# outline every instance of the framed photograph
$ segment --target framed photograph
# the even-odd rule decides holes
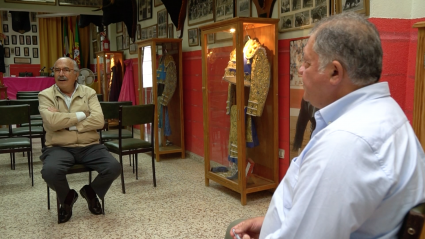
[[[4,45],[9,45],[9,36],[5,36],[4,40],[3,41]]]
[[[92,23],[90,23],[91,39],[93,40],[97,40],[97,26]]]
[[[130,54],[134,54],[137,53],[137,44],[133,43],[134,44],[131,44],[129,48],[129,52]]]
[[[123,31],[123,22],[120,22],[116,23],[116,33],[122,33]]]
[[[168,16],[167,11],[168,10],[164,9],[157,12],[158,30],[158,38],[167,38],[167,34]]]
[[[20,56],[20,47],[15,47],[15,56]]]
[[[214,0],[201,0],[197,1],[189,1],[188,8],[188,26],[191,26],[206,22],[214,21]]]
[[[122,48],[123,50],[128,49],[129,49],[130,43],[130,38],[126,27],[124,24],[123,31],[123,48]]]
[[[279,20],[278,26],[279,32],[284,32],[301,29],[311,28],[314,24],[316,22],[324,18],[329,16],[330,8],[334,4],[334,0],[279,0]]]
[[[162,1],[160,0],[154,0],[154,6],[156,7],[162,5],[163,5]]]
[[[148,32],[147,28],[142,28],[141,31],[141,38],[142,40],[149,39],[147,38],[148,34],[147,32]]]
[[[38,58],[39,56],[38,52],[38,48],[33,48],[33,58]]]
[[[12,35],[12,45],[17,45],[17,36],[16,35]]]
[[[15,57],[14,59],[14,63],[17,64],[31,64],[31,58],[21,57]]]
[[[215,42],[219,42],[232,40],[234,35],[234,34],[227,32],[219,32],[215,33]]]
[[[116,37],[117,50],[123,50],[123,35],[121,35],[119,36]]]
[[[3,23],[4,21],[8,21],[8,11],[2,11],[2,19]]]
[[[141,36],[141,25],[139,24],[138,23],[136,32],[137,40],[141,40],[142,39]]]
[[[174,38],[174,32],[173,23],[169,23],[171,24],[168,24],[167,31],[168,29],[168,38]]]
[[[199,44],[199,35],[198,35],[199,33],[198,28],[191,28],[193,29],[188,29],[188,40],[189,46],[198,46]]]
[[[92,0],[88,1],[74,0],[58,0],[59,6],[68,6],[83,7],[87,7],[100,8],[102,5],[102,0]]]
[[[56,5],[56,0],[5,0],[5,2],[16,3],[28,3],[35,4],[52,5]]]
[[[26,36],[26,45],[31,45],[31,36]]]
[[[30,55],[29,52],[29,47],[24,47],[24,56],[29,56]]]
[[[216,0],[215,3],[215,22],[220,21],[234,17],[234,10],[233,12],[234,6],[234,0]]]
[[[37,36],[32,36],[32,41],[33,45],[38,45]]]
[[[36,17],[37,13],[35,12],[30,12],[30,22],[37,22],[37,18]]]
[[[19,44],[21,45],[25,45],[25,40],[24,35],[20,35],[19,38]]]
[[[32,31],[33,33],[37,33],[37,25],[32,25]]]
[[[147,33],[146,34],[147,38],[145,39],[157,38],[157,24],[153,25],[149,27],[146,28],[147,30],[146,29]]]
[[[99,51],[98,48],[98,46],[97,41],[93,41],[92,43],[93,53],[94,59],[96,59],[96,54],[95,53]]]
[[[348,11],[354,11],[361,14],[368,16],[370,15],[370,0],[335,0],[337,1],[336,8],[336,13],[340,13]]]
[[[9,32],[8,24],[3,24],[3,33],[5,33]]]
[[[236,9],[235,16],[238,17],[251,17],[252,15],[252,11],[251,2],[252,4],[251,0],[235,0],[236,2]]]
[[[215,43],[215,34],[213,33],[209,34],[207,36],[207,44],[211,44]]]
[[[142,21],[153,18],[152,17],[152,0],[138,0],[138,21]]]
[[[9,47],[5,47],[4,50],[5,56],[4,54],[5,58],[10,58],[10,48]]]

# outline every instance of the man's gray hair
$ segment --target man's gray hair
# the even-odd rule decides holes
[[[69,57],[61,57],[56,60],[64,59],[67,59],[72,61],[74,66],[74,73],[77,74],[78,74],[79,70],[79,69],[78,65],[76,61]],[[56,65],[56,62],[55,63]]]
[[[319,70],[324,70],[327,64],[335,60],[341,63],[343,67],[347,72],[350,79],[355,85],[362,86],[378,82],[380,78],[382,70],[382,61],[383,53],[379,34],[375,26],[362,16],[352,12],[345,12],[347,13],[338,14],[324,19],[316,23],[310,34],[315,39],[313,50],[319,55]]]

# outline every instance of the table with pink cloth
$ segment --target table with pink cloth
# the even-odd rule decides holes
[[[18,91],[41,91],[51,86],[56,83],[55,82],[54,77],[3,77],[3,84],[8,87],[7,90],[8,98],[11,99],[16,99],[16,95]]]

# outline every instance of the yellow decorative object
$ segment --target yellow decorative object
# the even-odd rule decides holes
[[[164,84],[165,84],[164,90],[162,94],[162,97],[160,97],[160,103],[165,106],[167,106],[175,91],[177,84],[177,77],[176,66],[173,57],[170,55],[166,55],[163,61],[164,62],[165,72],[166,73],[165,78]]]

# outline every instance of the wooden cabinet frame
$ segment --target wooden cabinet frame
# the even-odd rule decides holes
[[[122,80],[124,76],[124,70],[123,53],[120,51],[99,51],[101,52],[96,52],[96,60],[97,62],[96,67],[96,71],[98,82],[98,89],[96,89],[97,93],[99,94],[103,94],[103,100],[105,101],[109,101],[109,88],[108,90],[111,74],[112,74],[112,70],[111,69],[107,69],[106,59],[110,59],[112,56],[115,60],[116,61],[120,61],[123,70],[122,71]],[[103,70],[103,74],[102,76],[102,72]]]

